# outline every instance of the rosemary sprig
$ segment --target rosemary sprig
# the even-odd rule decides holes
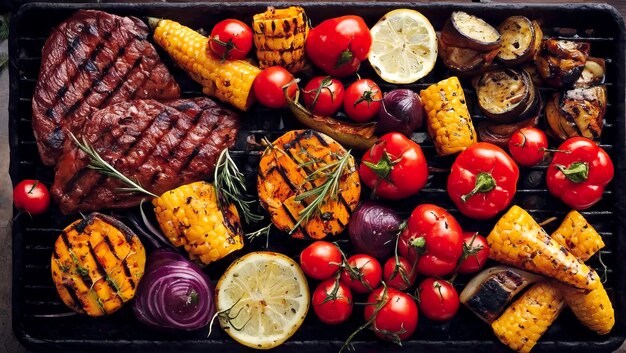
[[[311,181],[324,176],[326,179],[322,184],[312,189],[297,195],[294,200],[298,202],[315,196],[315,199],[307,205],[304,209],[299,212],[299,219],[289,233],[290,234],[296,231],[301,224],[308,222],[309,219],[319,212],[321,207],[327,199],[336,199],[339,189],[340,180],[349,164],[352,157],[351,150],[348,150],[339,160],[319,168],[307,177],[307,181]]]
[[[264,219],[264,216],[254,213],[251,209],[251,205],[255,202],[251,200],[247,200],[243,197],[247,190],[244,181],[244,176],[240,171],[228,152],[228,149],[224,149],[219,156],[214,173],[214,181],[217,195],[217,199],[220,204],[225,201],[229,203],[235,203],[241,211],[247,224],[256,223]]]
[[[83,138],[82,144],[71,132],[70,136],[79,149],[89,156],[90,162],[88,168],[95,170],[105,175],[111,176],[120,180],[130,187],[120,188],[121,191],[136,192],[145,194],[156,198],[159,196],[142,187],[140,184],[132,180],[117,170],[100,156],[96,150]]]

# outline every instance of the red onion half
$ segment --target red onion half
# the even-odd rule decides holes
[[[422,126],[424,112],[422,103],[418,94],[408,89],[396,89],[386,93],[383,98],[382,105],[378,113],[378,120],[377,129],[382,134],[392,132],[399,132],[407,136],[411,136],[414,131]]]
[[[134,314],[140,322],[157,329],[194,330],[204,327],[215,313],[215,304],[213,294],[213,287],[208,277],[199,267],[180,255],[170,251],[160,249],[153,252],[148,259],[144,276],[139,285],[133,305]]]

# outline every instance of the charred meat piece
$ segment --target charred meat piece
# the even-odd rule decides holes
[[[585,42],[577,42],[552,39],[548,39],[543,42],[542,51],[535,60],[539,73],[545,82],[556,87],[568,87],[578,80],[584,68],[590,52],[590,44]]]
[[[53,165],[60,157],[67,134],[81,128],[93,113],[99,109],[109,105],[135,98],[173,99],[180,97],[180,89],[166,67],[160,60],[155,49],[148,41],[148,28],[142,21],[133,17],[121,17],[100,11],[80,10],[70,18],[55,28],[43,47],[41,67],[32,102],[33,118],[32,123],[40,155],[44,164]]]
[[[135,100],[115,104],[97,112],[86,122],[84,128],[75,136],[80,140],[84,140],[106,161],[123,174],[139,183],[148,190],[158,195],[179,186],[210,177],[220,152],[234,143],[238,128],[238,118],[236,114],[216,104],[208,98],[198,98],[194,100],[177,100],[169,102],[170,106],[151,100]],[[117,179],[89,168],[90,158],[77,147],[73,140],[68,138],[65,142],[63,154],[58,163],[52,193],[61,211],[66,214],[112,208],[127,208],[139,204],[144,195],[121,190],[127,186]]]
[[[541,279],[541,277],[537,275],[511,267],[503,266],[497,266],[482,271],[471,280],[460,295],[460,301],[465,305],[481,319],[488,323],[493,322],[504,310],[509,302],[522,290],[528,285]]]
[[[563,93],[555,93],[551,99],[549,99],[546,105],[546,120],[548,124],[550,134],[556,138],[564,140],[570,137],[577,136],[582,136],[591,139],[598,140],[602,131],[607,102],[607,92],[605,86],[596,86],[589,88],[578,88],[566,91]]]

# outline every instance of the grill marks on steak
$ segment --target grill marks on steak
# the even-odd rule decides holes
[[[180,89],[167,69],[160,60],[153,46],[147,41],[148,27],[137,18],[116,16],[101,11],[81,10],[56,28],[46,42],[43,49],[41,68],[33,99],[33,126],[41,158],[45,165],[53,165],[60,155],[67,131],[75,132],[82,127],[91,114],[102,107],[135,98],[146,98],[169,99],[180,97]]]
[[[219,106],[208,98],[174,100],[162,103],[151,100],[133,100],[112,105],[97,112],[88,120],[77,138],[85,138],[101,157],[129,178],[137,181],[145,188],[158,195],[178,186],[210,177],[220,152],[234,143],[238,127],[238,118],[236,114]],[[80,211],[87,212],[107,208],[122,208],[136,206],[146,195],[119,191],[127,186],[120,181],[88,168],[89,159],[69,138],[65,143],[64,152],[58,164],[52,193],[62,212],[68,214]]]

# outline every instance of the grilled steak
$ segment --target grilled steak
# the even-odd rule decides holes
[[[99,11],[81,10],[54,29],[44,46],[40,71],[32,103],[33,113],[33,127],[40,155],[44,164],[52,165],[59,159],[68,130],[74,132],[83,125],[93,112],[108,105],[134,98],[174,99],[180,97],[180,89],[166,67],[160,60],[155,49],[148,41],[148,28],[142,21],[133,17],[122,17]]]
[[[165,104],[152,100],[133,100],[112,105],[93,114],[84,127],[76,136],[79,140],[85,139],[98,153],[101,157],[123,174],[157,195],[184,184],[208,178],[212,175],[217,158],[220,152],[234,143],[238,127],[238,118],[235,113],[219,106],[208,98],[174,100]],[[54,183],[51,190],[55,200],[64,214],[93,211],[108,208],[125,208],[137,205],[147,195],[119,190],[128,186],[117,179],[88,168],[90,158],[78,148],[71,138],[65,140],[63,153],[57,165]]]

